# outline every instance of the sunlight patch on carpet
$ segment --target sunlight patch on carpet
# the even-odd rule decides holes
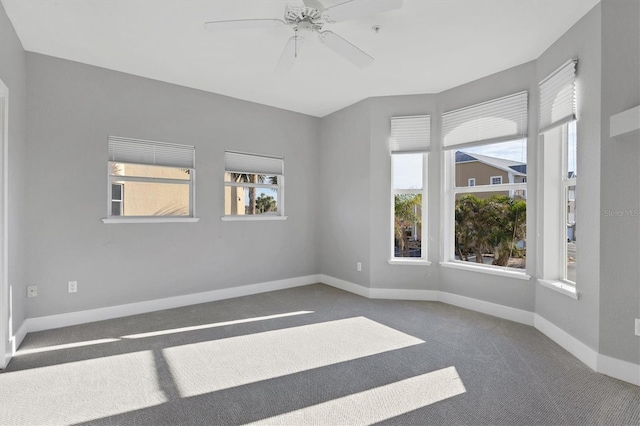
[[[288,317],[313,313],[313,311],[297,311],[299,312],[294,312],[257,317],[248,318],[236,320],[190,326],[178,328],[156,331],[134,334],[122,336],[123,339],[136,339],[159,336],[178,333],[202,330],[226,326],[262,321]]]
[[[363,317],[356,317],[224,339],[180,346],[164,349],[163,354],[170,368],[181,397],[189,397],[305,371],[376,354],[424,343],[424,341]]]
[[[12,419],[11,424],[16,424],[16,419],[22,419],[18,423],[31,425],[52,424],[73,424],[115,415],[161,404],[168,400],[159,385],[154,358],[151,350],[66,363],[14,372],[6,372],[0,375],[0,424],[8,424],[5,419]]]
[[[14,356],[22,356],[45,352],[60,350],[77,348],[108,343],[119,342],[122,339],[112,338],[107,338],[105,339],[98,339],[94,340],[77,342],[65,344],[56,345],[27,349],[20,349]]]
[[[250,423],[249,425],[261,426],[270,425],[299,425],[312,424],[335,425],[368,425],[378,423],[455,396],[465,393],[466,389],[454,366],[435,371],[329,401],[280,415]]]

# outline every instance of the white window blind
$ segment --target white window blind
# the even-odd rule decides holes
[[[576,119],[576,97],[575,84],[577,60],[572,59],[563,65],[539,83],[540,91],[540,133],[545,132],[554,127]]]
[[[284,161],[282,157],[277,157],[254,154],[250,154],[231,151],[225,151],[225,171],[230,172],[254,174],[275,175],[284,175]]]
[[[391,117],[391,131],[390,148],[392,153],[399,152],[424,152],[429,150],[430,142],[430,115],[424,115],[420,116]]]
[[[528,92],[525,91],[460,109],[444,113],[443,117],[442,130],[445,148],[482,143],[497,142],[523,138],[527,137],[528,113]]]
[[[123,163],[130,163],[184,168],[191,169],[195,169],[195,150],[194,146],[167,143],[161,142],[149,141],[110,136],[108,136],[108,143],[109,161]]]

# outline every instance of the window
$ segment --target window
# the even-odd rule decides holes
[[[124,184],[119,184],[115,183],[111,185],[112,189],[111,195],[112,193],[111,210],[111,216],[123,216],[123,204],[124,188]]]
[[[566,132],[563,142],[563,157],[562,190],[562,195],[564,196],[563,205],[566,206],[566,215],[565,220],[566,226],[562,228],[563,234],[562,238],[564,248],[563,259],[565,259],[563,270],[564,274],[563,276],[564,280],[576,284],[577,237],[576,233],[577,213],[576,195],[577,181],[577,147],[576,122],[574,121],[565,126],[562,133]]]
[[[168,221],[190,219],[194,219],[195,148],[191,146],[139,140],[116,137],[109,137],[108,142],[109,155],[108,168],[108,214],[105,223],[111,223],[137,221]]]
[[[426,241],[427,217],[427,175],[428,153],[430,138],[430,116],[395,117],[391,118],[391,179],[392,183],[391,242],[391,258],[390,263],[397,261],[419,263],[418,261],[427,262],[427,247],[422,242]]]
[[[526,199],[527,149],[527,92],[519,93],[443,114],[443,143],[445,159],[445,217],[444,266],[477,268],[482,271],[514,274],[519,277],[528,278],[524,273],[526,269],[526,220],[527,204]]]
[[[540,205],[542,244],[542,284],[555,289],[577,299],[576,285],[577,245],[578,236],[577,225],[578,221],[577,204],[577,128],[575,79],[577,61],[570,60],[555,71],[540,83],[541,151],[542,201]]]
[[[254,154],[250,154],[231,151],[226,151],[225,155],[224,194],[225,192],[224,209],[224,220],[279,219],[287,218],[284,214],[284,161],[282,157],[277,157]]]

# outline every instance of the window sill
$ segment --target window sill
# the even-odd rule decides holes
[[[567,296],[577,300],[579,299],[579,295],[577,292],[575,285],[570,284],[562,281],[556,280],[537,280],[543,286],[556,291]]]
[[[159,216],[157,217],[135,217],[125,218],[127,217],[119,218],[105,218],[101,219],[103,223],[108,224],[140,223],[171,223],[176,222],[191,223],[198,222],[201,218],[183,217],[163,217]]]
[[[486,266],[482,266],[474,264],[468,264],[456,261],[449,261],[445,262],[440,262],[440,266],[447,268],[470,271],[518,279],[523,280],[530,280],[532,277],[524,272],[520,272],[513,270],[506,270],[503,268]]]
[[[387,261],[388,264],[393,265],[399,265],[422,266],[427,266],[431,265],[431,262],[427,260],[418,258],[414,260],[404,259],[399,258],[395,258]]]
[[[274,216],[252,215],[245,215],[243,216],[225,216],[221,217],[221,221],[271,221],[286,220],[289,216]]]

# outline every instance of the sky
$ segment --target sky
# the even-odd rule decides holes
[[[397,154],[392,156],[393,166],[393,189],[422,189],[422,154]],[[463,148],[462,151],[473,154],[473,153],[511,160],[522,163],[526,163],[527,159],[527,142],[525,138],[521,140],[513,141]],[[574,172],[577,176],[577,131],[575,122],[571,122],[568,128],[568,139],[567,172]]]

